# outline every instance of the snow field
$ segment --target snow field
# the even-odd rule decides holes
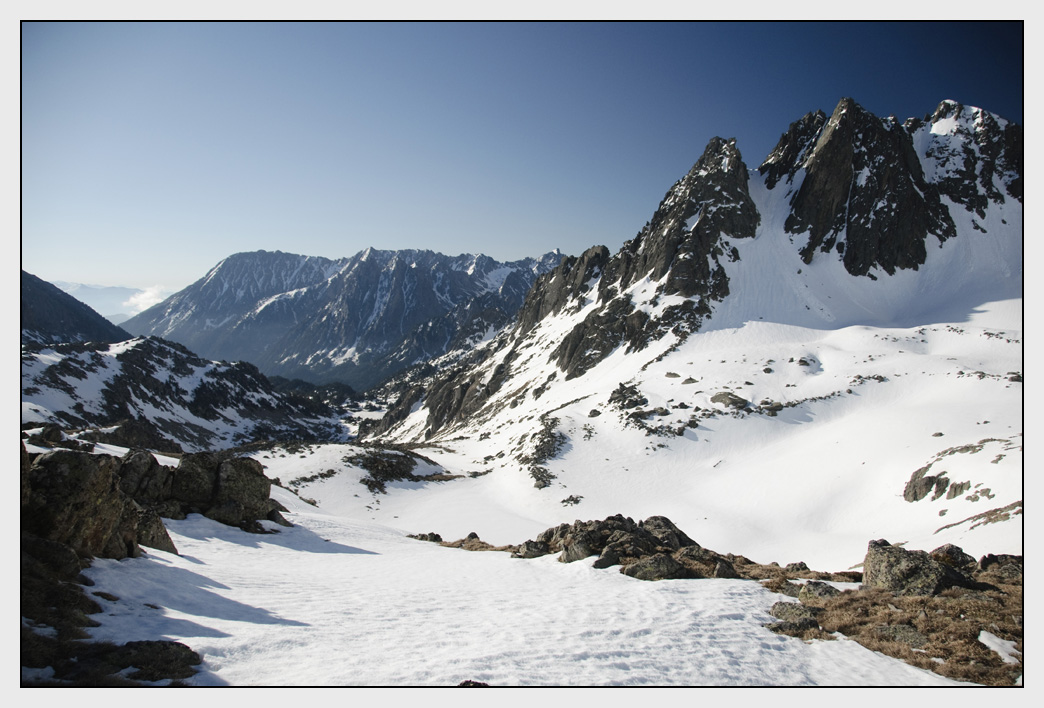
[[[278,489],[275,497],[290,508],[295,527],[272,535],[251,535],[195,515],[166,523],[181,556],[150,550],[146,557],[117,561],[98,559],[86,573],[97,583],[93,590],[117,593],[119,601],[106,601],[100,627],[90,630],[93,638],[120,641],[167,638],[186,643],[205,656],[201,673],[187,682],[197,685],[347,685],[452,686],[469,679],[496,685],[637,686],[878,685],[947,685],[953,682],[874,653],[850,641],[807,643],[764,630],[768,608],[781,597],[750,581],[717,580],[644,582],[625,577],[614,569],[594,570],[588,561],[562,565],[552,556],[524,561],[499,552],[469,552],[405,538],[399,531],[318,512]]]

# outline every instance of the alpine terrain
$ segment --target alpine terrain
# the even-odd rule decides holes
[[[122,323],[133,334],[159,336],[185,345],[204,356],[217,359],[250,361],[266,374],[308,380],[316,383],[341,382],[363,391],[407,367],[483,340],[503,327],[514,315],[536,277],[558,265],[562,255],[556,252],[505,264],[482,255],[447,256],[429,251],[383,251],[370,248],[351,257],[335,260],[277,252],[239,253],[224,259],[200,280],[157,305]]]
[[[256,368],[237,369],[244,388],[205,386],[208,417],[159,393],[187,392],[230,365],[191,359],[181,346],[155,338],[23,348],[23,587],[22,678],[29,683],[116,681],[200,685],[1022,685],[1023,128],[983,109],[946,101],[921,119],[878,118],[847,97],[829,115],[816,111],[793,123],[757,168],[747,166],[735,139],[714,138],[633,239],[614,252],[596,245],[579,255],[500,264],[470,255],[446,262],[429,253],[366,251],[344,262],[264,252],[232,256],[191,287],[124,324],[130,331],[173,339],[212,358],[250,359],[262,372],[369,387],[369,420],[317,434],[336,420],[294,413],[304,430],[245,428],[223,404],[248,401],[256,413],[291,409],[264,391]],[[138,443],[92,442],[91,428],[115,416],[121,412],[158,422],[185,455]],[[129,373],[136,383],[114,398],[101,383]],[[119,510],[82,519],[82,508]]]

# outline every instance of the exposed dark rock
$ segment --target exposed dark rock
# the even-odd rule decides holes
[[[953,544],[948,543],[933,550],[929,554],[932,559],[963,572],[970,573],[976,569],[976,560],[971,556],[966,553],[959,547]]]
[[[781,601],[776,603],[769,609],[769,614],[774,617],[781,620],[793,622],[804,619],[808,619],[815,620],[817,615],[821,610],[818,608],[808,606],[799,602],[799,603]]]
[[[798,596],[799,601],[803,604],[817,606],[822,604],[825,599],[834,597],[840,594],[840,590],[824,582],[812,580],[802,586]]]
[[[81,435],[81,439],[87,440],[130,448],[140,448],[165,453],[182,453],[183,449],[181,445],[164,436],[156,425],[142,419],[132,418],[114,422],[115,430],[107,431],[89,431]]]
[[[673,551],[685,546],[693,546],[697,544],[665,516],[652,516],[639,523],[638,527],[653,535],[658,540],[659,544]]]
[[[119,489],[119,459],[109,456],[62,450],[57,450],[40,455],[29,470],[31,492],[28,502],[22,509],[22,528],[42,538],[65,544],[84,557],[99,556],[118,559],[141,555],[138,540],[139,507]]]
[[[549,546],[545,542],[528,540],[519,545],[518,550],[512,554],[513,557],[522,558],[535,558],[550,554]]]
[[[711,402],[737,409],[744,409],[749,405],[749,401],[730,392],[721,392],[711,396]]]
[[[972,587],[972,581],[954,568],[934,560],[925,551],[908,551],[900,547],[891,545],[885,540],[870,541],[864,564],[863,587],[885,589],[900,595],[935,595],[950,587],[959,586]]]
[[[689,577],[686,567],[667,554],[657,553],[643,558],[621,568],[622,573],[631,577],[642,580],[654,580],[684,578]]]
[[[848,273],[865,276],[875,265],[891,275],[898,269],[915,269],[926,261],[926,239],[930,234],[941,241],[956,235],[954,223],[940,200],[939,187],[926,181],[909,133],[893,118],[882,121],[848,98],[841,100],[830,118],[818,129],[812,150],[802,147],[785,148],[767,170],[778,178],[784,169],[783,154],[800,160],[806,174],[792,202],[792,210],[784,227],[792,234],[808,233],[810,239],[800,253],[807,264],[811,262],[816,252],[839,251]],[[808,126],[794,130],[796,140],[807,145]],[[786,171],[793,172],[793,162]]]

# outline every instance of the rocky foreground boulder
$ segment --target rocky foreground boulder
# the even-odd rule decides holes
[[[114,457],[67,450],[55,450],[38,456],[23,472],[24,486],[28,493],[23,495],[21,511],[21,526],[24,531],[44,539],[65,545],[82,557],[103,557],[119,559],[140,556],[142,542],[171,552],[177,552],[158,516],[140,505],[120,488],[120,460]]]
[[[20,613],[22,620],[20,643],[21,666],[32,668],[51,667],[55,679],[79,685],[134,685],[132,679],[149,681],[190,677],[202,658],[183,644],[163,641],[130,643],[120,646],[102,642],[83,643],[76,640],[88,638],[82,628],[98,625],[88,616],[103,611],[96,601],[86,595],[81,587],[93,584],[81,572],[96,557],[119,559],[141,556],[143,546],[177,552],[156,511],[143,507],[121,488],[121,459],[69,450],[56,450],[32,458],[21,445]],[[126,678],[115,676],[132,667],[136,669]]]
[[[640,522],[618,514],[602,520],[580,521],[547,529],[532,540],[520,544],[512,555],[519,558],[533,558],[559,552],[559,562],[573,562],[592,556],[598,556],[594,568],[621,566],[620,572],[642,580],[685,578],[739,578],[730,558],[701,547],[666,517],[654,516]]]
[[[271,482],[265,475],[261,464],[250,458],[236,458],[220,453],[197,453],[183,455],[176,468],[159,464],[151,453],[138,450],[128,452],[120,461],[120,488],[143,506],[166,518],[183,519],[190,513],[198,513],[220,522],[254,532],[264,532],[259,520],[269,520],[285,526],[290,525],[281,514],[285,509],[270,497]]]
[[[870,541],[864,563],[863,583],[865,587],[887,590],[900,595],[936,595],[949,587],[974,587],[974,581],[959,569],[964,563],[964,557],[971,558],[956,546],[939,548],[931,554],[924,551],[911,551],[890,544],[885,539]],[[935,558],[951,560],[946,562]]]

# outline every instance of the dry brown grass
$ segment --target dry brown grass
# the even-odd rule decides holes
[[[849,590],[822,602],[823,610],[817,618],[824,633],[838,632],[870,649],[953,679],[993,686],[1011,686],[1023,672],[1022,663],[1005,663],[998,654],[979,641],[980,632],[985,630],[1003,639],[1015,642],[1015,648],[1022,653],[1023,630],[1022,625],[1023,597],[1021,584],[995,583],[994,587],[986,590],[950,589],[936,596],[922,597],[902,597],[883,590]],[[879,634],[878,627],[908,625],[928,639],[919,649]],[[824,638],[808,636],[815,632],[808,631],[801,635],[803,639]]]

